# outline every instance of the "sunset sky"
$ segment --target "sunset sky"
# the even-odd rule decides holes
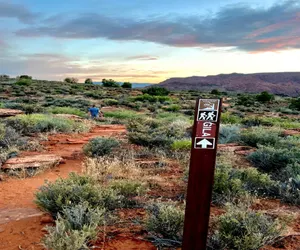
[[[234,72],[243,73],[294,71],[300,71],[300,0],[289,1],[257,0],[128,0],[0,0],[0,74],[16,75],[27,74],[39,79],[61,80],[67,77],[75,77],[83,80],[88,77],[100,82],[102,78],[110,78],[120,81],[148,83],[157,83],[171,77],[201,76]]]

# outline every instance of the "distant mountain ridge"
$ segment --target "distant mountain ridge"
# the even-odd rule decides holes
[[[201,77],[203,76],[195,76],[183,78],[171,78],[159,83],[159,86],[164,87],[170,90],[198,90],[209,91],[213,89],[217,89],[221,91],[227,91],[249,93],[258,93],[263,91],[267,91],[271,93],[279,95],[294,96],[299,96],[300,92],[300,72],[280,72],[278,73],[263,73],[243,74],[237,73],[227,74],[223,74]]]

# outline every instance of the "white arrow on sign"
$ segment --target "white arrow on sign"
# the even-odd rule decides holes
[[[209,146],[213,145],[211,142],[206,139],[203,139],[195,144],[198,146],[201,146],[201,148],[207,148],[207,146]]]

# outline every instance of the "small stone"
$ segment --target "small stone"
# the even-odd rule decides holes
[[[0,233],[4,232],[5,230],[6,229],[0,228]]]

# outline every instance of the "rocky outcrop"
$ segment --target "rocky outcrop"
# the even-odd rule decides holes
[[[52,154],[41,154],[39,155],[35,155],[12,158],[6,161],[5,163],[2,167],[3,170],[15,170],[22,169],[35,168],[39,168],[44,169],[54,167],[59,164],[63,160],[62,157]]]
[[[223,74],[211,76],[195,76],[183,78],[171,78],[164,81],[159,84],[159,86],[164,87],[170,90],[190,90],[209,91],[213,89],[217,89],[221,91],[248,93],[258,93],[263,91],[267,91],[274,94],[292,96],[299,96],[300,92],[300,72],[283,72],[281,73],[266,73],[244,74],[232,73],[234,74]]]
[[[9,109],[0,109],[0,118],[3,117],[9,117],[14,116],[25,113],[21,110]]]

